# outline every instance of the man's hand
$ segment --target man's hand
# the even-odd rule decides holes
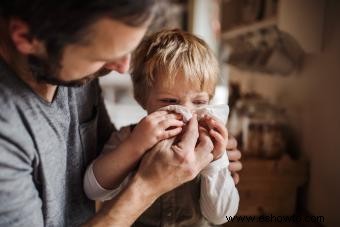
[[[206,132],[198,131],[198,123],[195,115],[190,121],[182,137],[174,144],[174,139],[162,141],[149,151],[145,155],[135,176],[135,177],[143,180],[147,184],[149,189],[158,196],[177,187],[178,186],[192,179],[205,167],[213,160],[212,149],[213,151],[213,144],[209,136]]]
[[[130,142],[136,147],[143,152],[153,147],[157,143],[162,140],[170,138],[175,136],[179,134],[182,130],[182,126],[184,125],[183,121],[179,120],[176,114],[169,113],[166,111],[156,111],[145,117],[138,123],[134,129],[129,137]]]
[[[200,129],[201,130],[208,132],[208,133],[213,140],[214,147],[213,152],[214,160],[218,159],[225,153],[228,141],[228,132],[226,128],[222,122],[209,116],[205,116],[204,118],[199,121]]]
[[[235,138],[230,135],[229,136],[227,146],[227,154],[230,162],[229,166],[229,170],[230,170],[235,183],[236,185],[239,181],[240,180],[239,175],[240,174],[236,173],[242,169],[242,164],[240,161],[241,157],[241,153],[237,148],[237,142]]]

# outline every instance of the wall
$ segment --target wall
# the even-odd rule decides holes
[[[207,42],[211,49],[217,54],[218,41],[215,33],[213,24],[215,18],[216,22],[219,20],[219,15],[215,15],[218,13],[218,2],[215,0],[205,1],[207,0],[190,0],[191,9],[191,26],[190,31],[194,34],[198,36]]]
[[[340,226],[339,204],[340,198],[340,100],[340,1],[334,0],[328,0],[326,6],[325,17],[325,21],[323,33],[323,47],[321,52],[307,55],[304,60],[304,64],[301,70],[288,77],[261,75],[240,71],[234,68],[230,68],[230,80],[241,82],[243,91],[257,91],[272,101],[280,104],[286,107],[291,118],[293,125],[297,131],[301,142],[301,147],[303,154],[310,160],[310,179],[306,195],[307,198],[305,206],[309,212],[315,215],[321,215],[325,217],[325,226],[335,227]]]

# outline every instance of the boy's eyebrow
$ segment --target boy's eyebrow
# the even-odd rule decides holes
[[[176,94],[165,92],[160,92],[156,94],[161,95],[166,95],[175,96]]]
[[[208,97],[209,96],[207,92],[202,92],[200,93],[199,93],[195,96],[198,97]]]

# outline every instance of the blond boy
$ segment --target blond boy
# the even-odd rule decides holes
[[[197,109],[207,107],[213,95],[219,72],[217,61],[205,42],[192,34],[177,30],[165,30],[154,34],[144,40],[137,49],[132,60],[132,77],[135,98],[142,107],[147,111],[148,115],[136,125],[125,127],[118,132],[113,134],[104,149],[104,153],[90,165],[84,179],[85,192],[92,199],[107,200],[116,196],[128,183],[144,154],[154,146],[172,146],[175,140],[185,128],[186,122],[183,115],[169,111],[163,109],[171,105],[190,112],[195,113]],[[227,218],[236,214],[238,208],[239,196],[233,180],[228,169],[229,162],[226,153],[226,147],[228,135],[224,124],[211,116],[203,116],[200,122],[200,130],[208,134],[213,140],[212,162],[193,180],[163,195],[135,222],[134,226],[209,226],[213,224],[221,224],[227,221]],[[122,155],[123,151],[131,153],[128,160]]]

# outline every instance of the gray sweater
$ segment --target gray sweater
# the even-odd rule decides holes
[[[73,88],[59,87],[53,101],[49,103],[36,94],[8,68],[6,64],[0,60],[0,226],[77,226],[85,221],[94,214],[94,203],[87,199],[83,191],[82,181],[86,166],[97,156],[103,145],[114,129],[107,115],[100,93],[100,89],[97,80],[79,88]]]

